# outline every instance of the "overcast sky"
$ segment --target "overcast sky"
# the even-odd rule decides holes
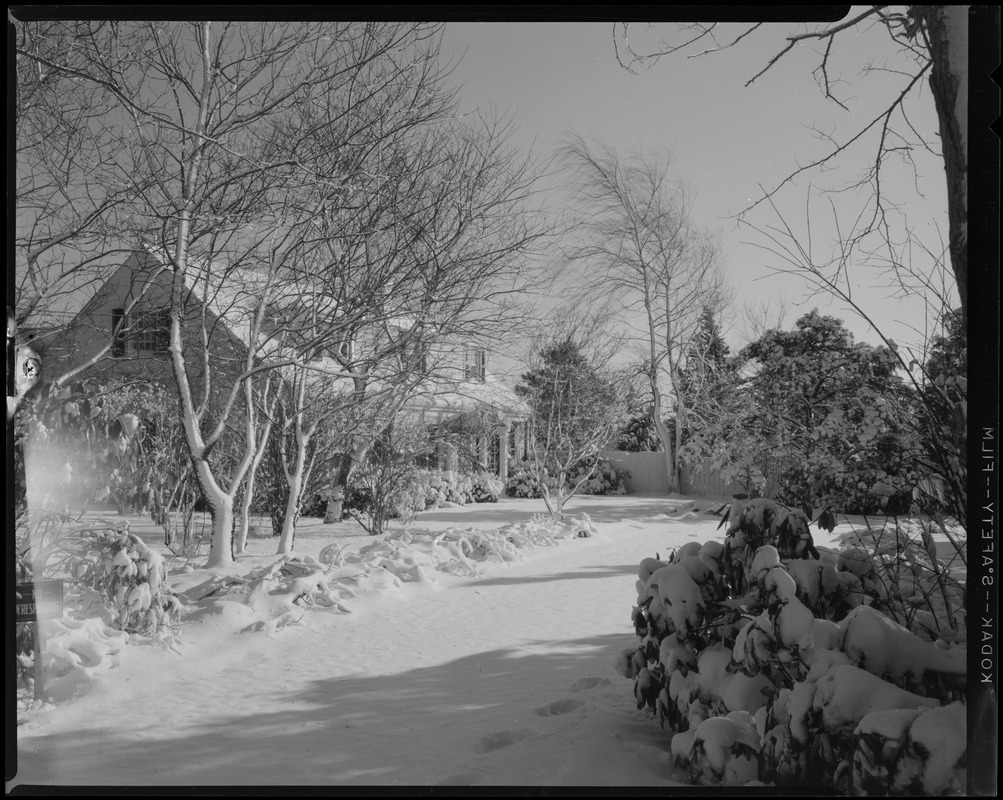
[[[675,174],[695,191],[694,221],[721,231],[726,268],[738,299],[728,335],[738,345],[744,328],[738,320],[743,305],[781,295],[789,301],[788,328],[799,314],[816,306],[823,312],[843,318],[858,340],[879,343],[877,336],[849,311],[822,298],[806,301],[804,285],[788,277],[767,277],[770,256],[752,244],[757,234],[745,226],[739,230],[731,218],[759,196],[760,186],[773,187],[800,164],[825,152],[812,126],[846,138],[872,119],[899,92],[904,76],[875,69],[907,70],[914,66],[897,57],[893,41],[879,24],[848,30],[836,40],[829,72],[834,93],[847,108],[825,100],[813,76],[822,45],[798,46],[748,88],[744,85],[784,47],[784,36],[805,26],[770,22],[732,48],[691,59],[675,53],[640,74],[632,74],[617,64],[611,23],[527,22],[448,23],[446,27],[442,56],[460,59],[451,79],[462,86],[461,107],[512,113],[518,126],[513,142],[546,159],[570,133],[648,152],[662,147],[672,152]],[[942,160],[919,149],[912,152],[916,170],[890,167],[883,180],[886,191],[900,204],[899,237],[907,229],[938,255],[945,251],[947,212]],[[807,209],[811,214],[815,252],[827,255],[836,237],[828,203],[817,195],[820,187],[844,186],[859,178],[875,155],[873,137],[844,154],[835,171],[809,173],[778,197],[779,210],[803,233]],[[854,279],[855,289],[897,342],[919,341],[915,328],[923,326],[923,305],[895,300],[873,268],[859,266]],[[907,106],[910,123],[940,152],[935,109],[925,81]],[[640,48],[672,33],[676,26],[666,22],[652,28],[637,22],[630,27],[631,42]],[[840,225],[849,226],[868,195],[864,193],[839,195]],[[748,218],[759,227],[777,222],[774,213],[765,208]],[[723,26],[719,41],[727,42],[748,25]]]

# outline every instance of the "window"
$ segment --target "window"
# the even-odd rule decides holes
[[[499,436],[495,435],[490,435],[488,442],[488,468],[493,475],[500,475],[501,453],[501,440]]]
[[[465,352],[465,368],[464,375],[466,380],[474,380],[484,382],[486,375],[486,354],[483,348],[468,348]]]
[[[170,320],[169,312],[165,309],[159,309],[146,314],[139,329],[134,338],[136,349],[139,354],[165,354],[168,350],[169,342]]]
[[[112,357],[120,358],[126,356],[126,335],[125,330],[128,324],[126,313],[124,308],[112,308],[111,335],[112,339],[111,350]]]

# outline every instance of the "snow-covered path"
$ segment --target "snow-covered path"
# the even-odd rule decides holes
[[[476,785],[663,785],[681,781],[668,764],[669,733],[633,707],[632,684],[613,671],[615,655],[637,642],[629,620],[639,560],[688,541],[718,538],[717,517],[666,512],[682,504],[661,498],[581,498],[572,509],[592,514],[602,535],[526,551],[525,563],[483,565],[483,576],[470,579],[438,574],[434,584],[407,584],[361,595],[350,602],[351,615],[313,608],[297,623],[274,633],[242,633],[238,608],[187,622],[178,653],[134,645],[119,652],[115,669],[96,669],[85,694],[34,713],[19,729],[19,783],[55,785]],[[488,527],[540,510],[524,501],[503,501],[496,508],[429,512],[415,526],[431,528],[473,524]],[[330,541],[320,528],[300,536],[304,553]]]

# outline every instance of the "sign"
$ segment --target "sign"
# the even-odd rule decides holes
[[[63,582],[59,580],[45,580],[32,583],[16,584],[16,622],[32,622],[39,620],[58,618],[63,617]]]

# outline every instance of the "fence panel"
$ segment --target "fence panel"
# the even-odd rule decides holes
[[[609,459],[616,469],[630,473],[624,479],[625,488],[629,494],[667,494],[667,471],[664,454],[660,452],[603,451],[602,457]]]
[[[601,456],[607,459],[619,470],[628,472],[629,476],[623,480],[628,493],[667,494],[667,468],[663,452],[644,452],[604,451]],[[680,493],[688,495],[702,497],[727,497],[744,491],[741,486],[725,481],[718,470],[711,468],[710,458],[706,458],[696,469],[684,465],[680,471]]]
[[[719,471],[711,467],[711,461],[706,457],[698,467],[682,466],[680,480],[680,489],[682,493],[701,497],[712,496],[730,496],[743,491],[741,486],[725,481]]]

